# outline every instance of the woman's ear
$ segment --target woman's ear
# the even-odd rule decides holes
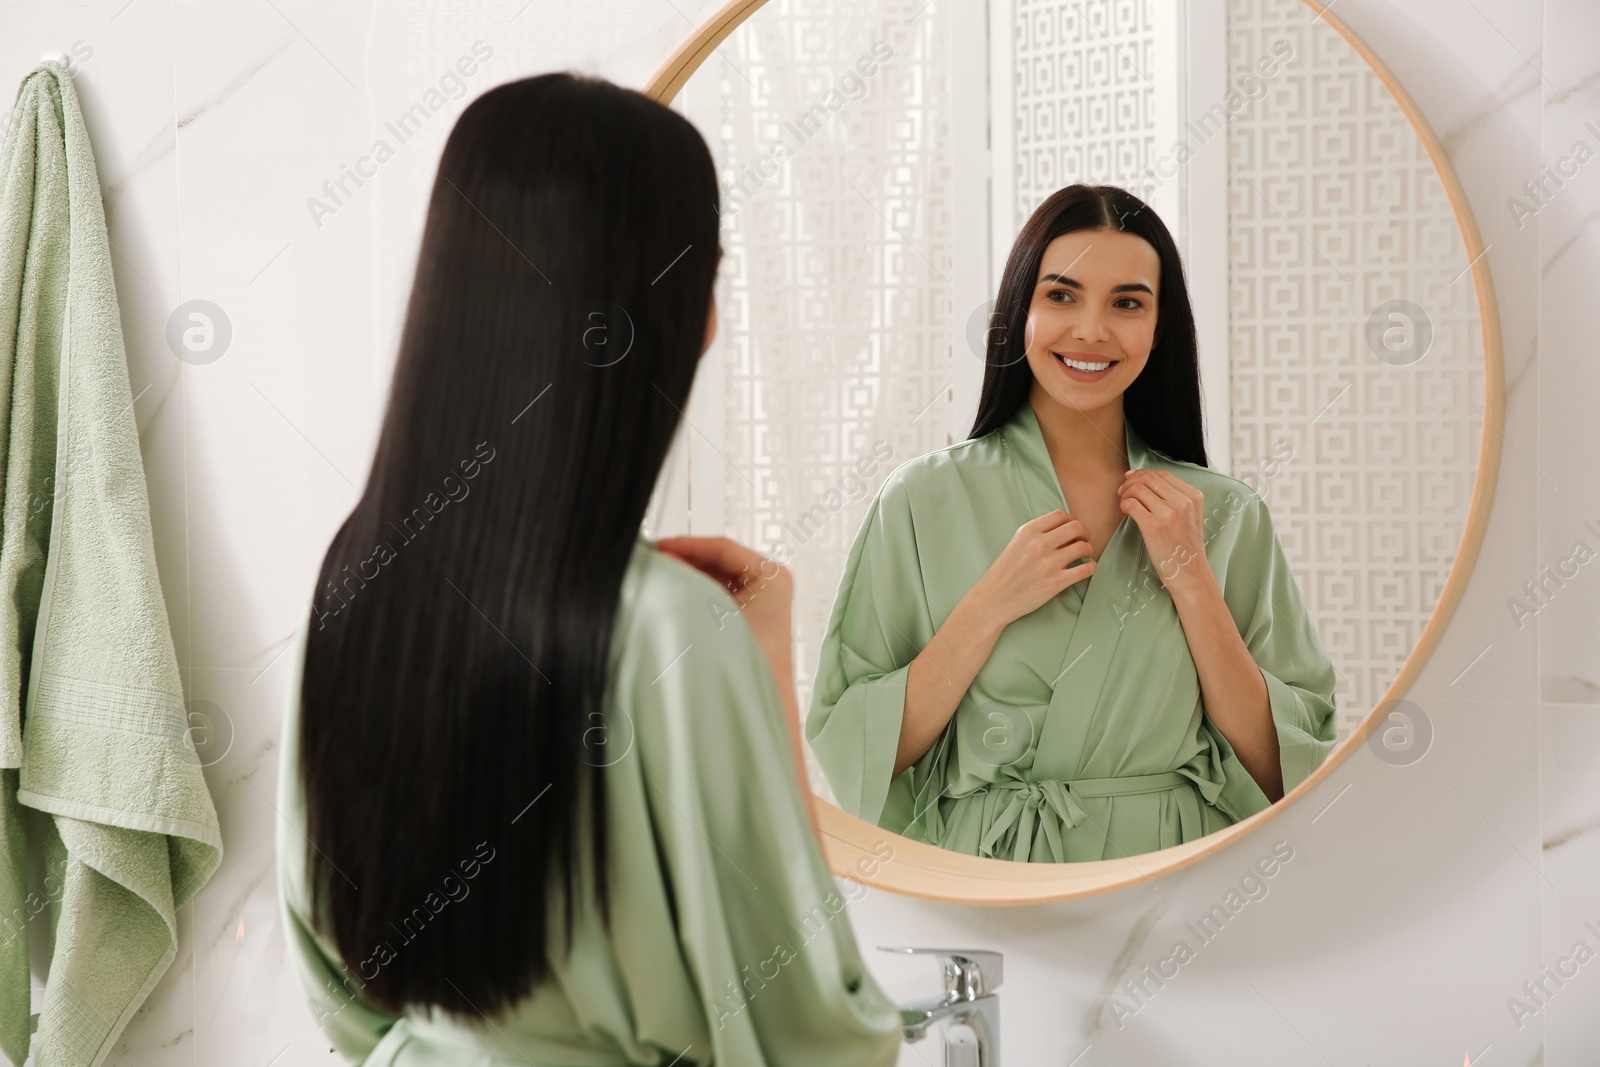
[[[717,305],[715,296],[713,295],[710,302],[705,333],[701,355],[708,351],[714,340],[717,332]]]
[[[706,330],[701,355],[708,351],[715,338],[717,330],[717,305],[714,291],[710,301]],[[723,254],[723,249],[719,242],[716,262],[719,269]]]

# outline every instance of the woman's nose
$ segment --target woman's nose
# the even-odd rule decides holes
[[[1075,316],[1070,329],[1071,335],[1078,340],[1097,342],[1105,339],[1106,333],[1103,318],[1099,312],[1086,310]]]

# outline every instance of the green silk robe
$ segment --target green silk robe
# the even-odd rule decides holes
[[[806,734],[842,809],[890,830],[959,852],[1019,861],[1091,861],[1149,852],[1211,833],[1268,807],[1268,798],[1205,714],[1199,679],[1174,602],[1155,572],[1136,521],[1126,515],[1099,557],[1096,572],[1006,627],[939,739],[920,760],[892,781],[909,665],[1024,522],[1067,505],[1031,403],[1027,399],[998,431],[911,459],[890,473],[870,506],[847,558],[821,649]],[[1125,438],[1131,467],[1167,470],[1204,492],[1206,555],[1231,614],[1266,683],[1279,745],[1286,794],[1318,768],[1336,743],[1335,671],[1313,627],[1263,501],[1242,481],[1148,448],[1129,422]]]
[[[397,1019],[360,997],[361,975],[375,976],[380,957],[342,964],[332,942],[308,919],[303,794],[298,766],[299,694],[307,628],[299,634],[283,731],[278,782],[277,876],[288,954],[325,1038],[352,1062],[410,1067],[456,1064],[555,1067],[690,1064],[885,1067],[895,1062],[900,1041],[898,1011],[865,969],[844,907],[854,882],[841,894],[816,843],[802,804],[788,729],[771,670],[737,605],[719,582],[659,552],[641,535],[629,561],[616,623],[608,707],[622,707],[630,721],[611,725],[604,757],[609,819],[613,927],[608,937],[591,900],[578,906],[572,957],[553,960],[555,976],[491,1025],[413,1008]],[[406,951],[398,932],[389,950]]]

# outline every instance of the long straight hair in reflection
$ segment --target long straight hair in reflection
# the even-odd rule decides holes
[[[365,996],[395,1013],[412,1003],[475,1018],[514,1004],[547,977],[572,935],[575,900],[606,901],[605,728],[623,728],[603,704],[620,587],[650,498],[688,397],[705,335],[718,257],[718,186],[709,148],[687,119],[641,94],[593,77],[555,73],[499,85],[467,106],[448,137],[433,187],[390,390],[368,482],[323,559],[309,625],[302,690],[301,762],[306,800],[311,911]],[[581,878],[586,856],[597,881]]]
[[[1110,229],[1131,233],[1145,239],[1158,253],[1160,265],[1157,321],[1160,335],[1143,370],[1123,394],[1124,416],[1147,444],[1173,458],[1207,467],[1195,325],[1179,253],[1170,233],[1155,211],[1135,195],[1117,186],[1073,184],[1050,195],[1034,211],[1018,235],[1006,262],[987,334],[984,375],[977,415],[969,439],[980,437],[1006,424],[1029,395],[1034,375],[1025,355],[1026,322],[1045,249],[1057,236],[1081,230]]]

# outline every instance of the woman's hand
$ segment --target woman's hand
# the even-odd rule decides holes
[[[1032,612],[1071,585],[1093,574],[1097,562],[1091,559],[1072,567],[1074,561],[1090,555],[1092,549],[1087,528],[1082,521],[1057,509],[1023,524],[1003,551],[974,587],[973,592],[1003,626]]]
[[[1205,553],[1203,518],[1205,504],[1202,491],[1168,471],[1155,469],[1137,469],[1126,473],[1118,492],[1122,512],[1134,519],[1141,533],[1154,568],[1169,593],[1178,596],[1215,581]]]

